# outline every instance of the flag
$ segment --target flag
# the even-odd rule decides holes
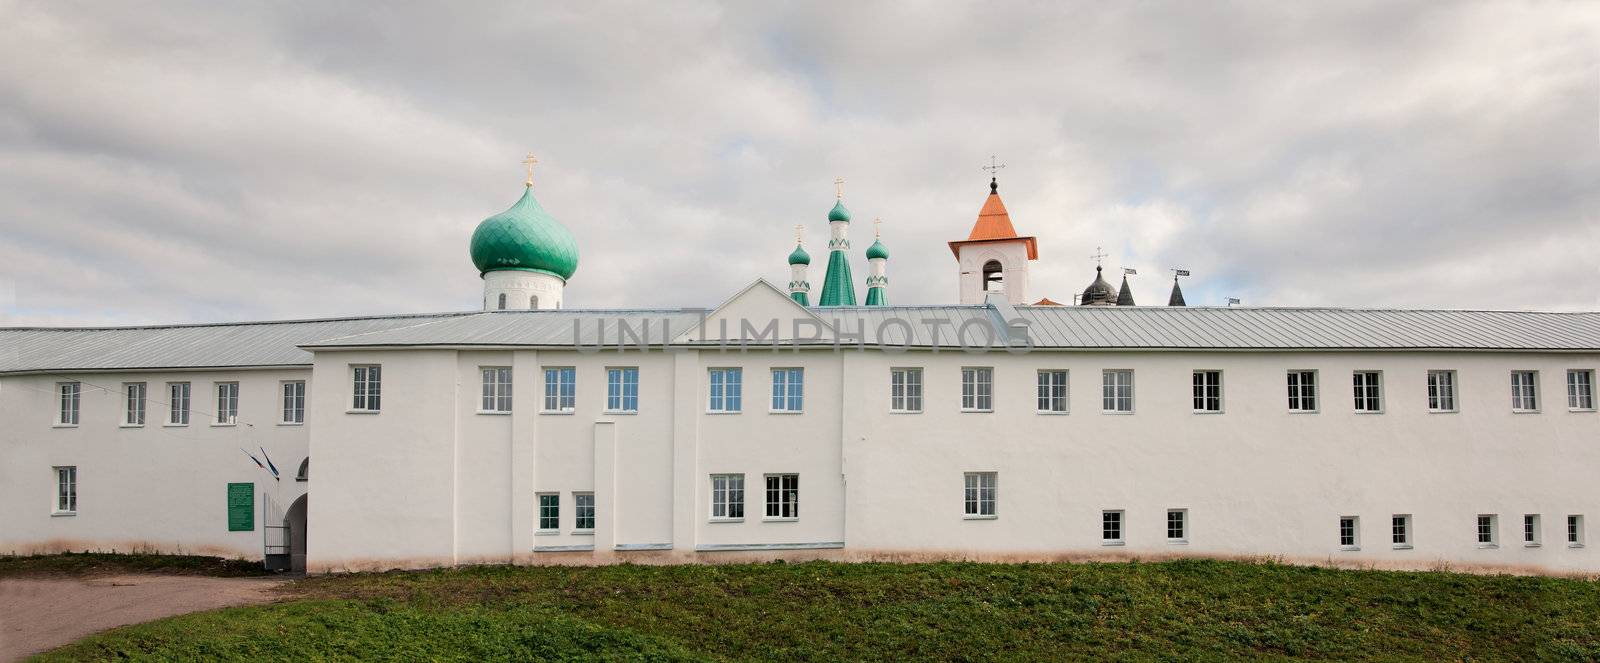
[[[246,453],[246,455],[262,469],[266,469],[266,466],[261,463],[255,456],[247,451],[240,448],[241,452]]]
[[[1123,270],[1125,275],[1137,275],[1137,270],[1133,268],[1124,268]]]
[[[264,448],[260,448],[267,464],[267,468],[271,473],[275,480],[280,480],[279,471],[272,462],[269,455],[265,452]]]
[[[1182,269],[1175,270],[1176,276],[1190,276],[1190,271]]]
[[[1236,305],[1241,304],[1240,299],[1234,298],[1228,298],[1228,305]]]

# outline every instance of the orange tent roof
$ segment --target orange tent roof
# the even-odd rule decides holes
[[[1039,306],[1061,306],[1063,305],[1052,300],[1046,297],[1035,303],[1032,305]]]
[[[949,246],[959,259],[959,246],[970,243],[1015,240],[1020,240],[1026,242],[1028,258],[1032,260],[1037,259],[1036,239],[1032,236],[1018,236],[1003,202],[997,192],[997,188],[992,182],[991,190],[967,239],[962,241],[950,241]]]

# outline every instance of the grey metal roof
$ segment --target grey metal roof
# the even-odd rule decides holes
[[[310,365],[311,354],[297,346],[320,339],[401,327],[467,314],[436,314],[264,322],[97,328],[0,328],[0,373],[59,371],[276,366]]]
[[[316,348],[407,346],[529,346],[616,345],[624,326],[636,332],[648,325],[650,342],[656,345],[697,325],[703,311],[692,309],[566,310],[550,311],[499,311],[249,323],[109,328],[0,328],[0,373],[64,371],[308,365]],[[1600,352],[1600,313],[1288,308],[1020,306],[1014,312],[1026,322],[1034,347],[1055,349],[1344,350],[1431,349]],[[1003,342],[980,329],[998,322],[1001,312],[989,306],[816,307],[810,310],[841,332],[862,334],[865,344],[954,347]]]

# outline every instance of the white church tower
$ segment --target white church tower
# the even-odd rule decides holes
[[[562,307],[564,285],[576,271],[578,260],[577,243],[568,229],[544,211],[532,194],[534,156],[530,153],[525,161],[528,173],[523,196],[511,208],[480,223],[471,237],[470,255],[484,282],[483,308],[489,310],[558,309]]]
[[[997,179],[992,178],[990,192],[967,239],[948,242],[959,264],[959,303],[964,304],[982,304],[989,293],[1003,293],[1011,304],[1030,304],[1028,294],[1028,262],[1037,259],[1036,237],[1018,236],[998,192]]]

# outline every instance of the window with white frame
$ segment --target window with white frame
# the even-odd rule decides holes
[[[574,529],[578,531],[593,531],[595,527],[595,495],[591,492],[577,492],[573,494],[574,500],[574,512],[575,520]]]
[[[1131,413],[1133,409],[1133,370],[1104,370],[1103,375],[1103,387],[1102,391],[1103,411],[1109,413]]]
[[[1525,514],[1523,520],[1523,542],[1526,547],[1537,547],[1541,545],[1541,517],[1537,514]]]
[[[1102,545],[1122,545],[1124,541],[1124,510],[1104,510],[1102,514]]]
[[[1317,372],[1312,370],[1298,370],[1287,372],[1288,407],[1291,412],[1317,412]]]
[[[125,408],[123,425],[130,426],[144,426],[146,417],[146,397],[147,387],[145,382],[124,383]]]
[[[766,508],[765,513],[767,519],[798,519],[798,474],[769,474],[765,476]]]
[[[491,367],[481,367],[481,390],[480,411],[491,413],[508,413],[512,411],[513,387],[512,369],[508,367]]]
[[[771,370],[772,386],[771,412],[799,412],[803,411],[804,395],[804,374],[802,368],[776,368]]]
[[[1217,370],[1195,370],[1193,374],[1192,388],[1193,410],[1200,413],[1217,413],[1222,411],[1222,372]]]
[[[58,384],[59,402],[57,424],[62,425],[78,425],[81,399],[81,382],[64,382]]]
[[[742,368],[710,368],[709,373],[709,393],[708,412],[733,413],[742,411]]]
[[[1381,372],[1375,371],[1354,371],[1353,379],[1354,408],[1356,412],[1377,413],[1382,411]]]
[[[239,403],[239,382],[217,382],[216,386],[216,416],[214,423],[218,425],[233,425],[237,423]]]
[[[638,412],[639,384],[639,369],[634,367],[607,368],[607,391],[606,412]]]
[[[1537,387],[1537,371],[1513,371],[1511,375],[1512,395],[1512,410],[1518,412],[1534,412],[1538,410]]]
[[[1584,544],[1584,517],[1581,515],[1568,515],[1566,519],[1566,539],[1569,547],[1582,547]]]
[[[77,510],[76,489],[76,466],[55,466],[53,470],[55,477],[56,488],[53,512],[59,514],[75,514]]]
[[[1408,549],[1412,547],[1411,526],[1411,514],[1394,514],[1391,521],[1392,544],[1395,549]]]
[[[576,373],[574,367],[546,367],[544,371],[544,387],[543,412],[571,412],[575,410],[575,379]]]
[[[542,532],[551,532],[558,531],[560,526],[559,519],[560,510],[558,493],[541,493],[537,495],[538,501],[538,530]]]
[[[281,383],[282,395],[282,404],[281,423],[290,424],[303,424],[305,419],[305,391],[306,385],[304,381],[286,381]]]
[[[1355,516],[1341,516],[1339,519],[1339,545],[1341,549],[1350,550],[1359,550],[1359,517]]]
[[[381,407],[381,365],[359,365],[352,367],[353,393],[352,410],[356,411],[373,412],[379,411]]]
[[[1477,525],[1476,530],[1477,542],[1480,547],[1492,547],[1496,545],[1498,541],[1497,522],[1497,514],[1479,514],[1477,517]]]
[[[168,402],[169,412],[168,425],[182,426],[190,424],[190,414],[191,384],[187,382],[173,382],[168,384]]]
[[[744,474],[712,474],[711,479],[711,520],[742,520],[744,516]]]
[[[992,380],[993,374],[992,368],[984,367],[968,367],[961,369],[962,379],[962,396],[961,407],[962,411],[977,412],[991,412],[993,408]]]
[[[1040,370],[1037,374],[1036,411],[1043,413],[1065,413],[1069,412],[1068,370]]]
[[[922,411],[923,382],[923,372],[921,368],[891,368],[891,411],[901,413],[913,413]]]
[[[1427,374],[1428,409],[1432,412],[1457,412],[1456,397],[1456,372],[1452,370],[1429,370]]]
[[[997,516],[997,472],[966,472],[964,476],[964,515],[968,518],[993,518]]]
[[[1594,370],[1567,370],[1567,378],[1568,406],[1570,410],[1583,411],[1592,411],[1596,409],[1594,394]]]
[[[1168,509],[1166,523],[1166,537],[1169,543],[1186,543],[1188,538],[1188,509]]]

